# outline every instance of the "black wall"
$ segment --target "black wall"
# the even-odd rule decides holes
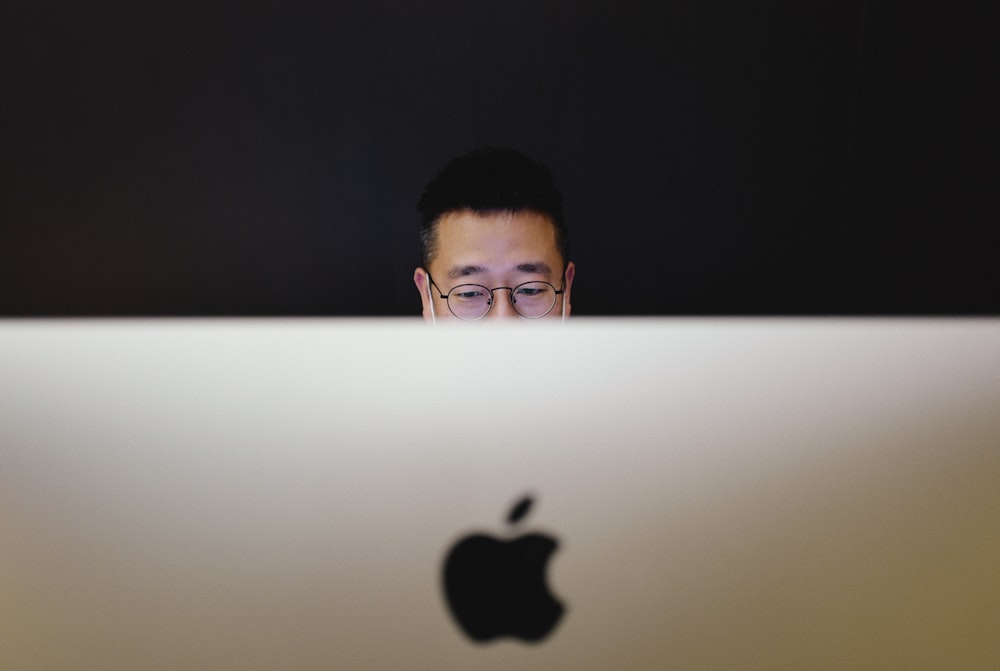
[[[933,2],[685,0],[670,2],[286,2],[61,2],[1,0],[0,19],[0,315],[416,315],[420,303],[410,278],[417,261],[415,203],[426,181],[452,156],[484,143],[515,146],[550,164],[564,189],[577,268],[575,314],[999,314],[997,271],[997,79],[987,5]]]

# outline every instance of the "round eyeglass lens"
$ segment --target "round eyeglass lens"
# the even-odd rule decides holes
[[[491,295],[489,289],[479,285],[467,284],[454,287],[447,296],[447,303],[450,310],[456,317],[466,320],[475,320],[481,318],[489,311],[491,304]]]
[[[519,285],[512,290],[511,297],[515,310],[524,317],[531,318],[537,318],[546,315],[553,307],[556,301],[556,288],[547,282],[539,281],[533,281]]]

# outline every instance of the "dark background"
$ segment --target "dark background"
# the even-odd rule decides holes
[[[989,6],[954,2],[681,0],[670,2],[278,2],[61,2],[1,0],[0,19],[0,315],[417,315],[420,301],[410,278],[417,263],[415,203],[424,185],[450,157],[485,143],[514,146],[551,165],[565,193],[577,270],[574,314],[1000,314],[997,274],[997,78]]]

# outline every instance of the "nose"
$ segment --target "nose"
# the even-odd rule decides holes
[[[486,318],[497,319],[515,319],[520,317],[513,306],[511,289],[504,287],[500,287],[493,290],[493,304]]]

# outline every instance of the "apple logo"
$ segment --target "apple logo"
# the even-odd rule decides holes
[[[546,564],[559,545],[554,538],[536,533],[514,535],[519,523],[528,513],[533,503],[531,496],[526,496],[513,506],[507,518],[511,533],[507,540],[479,533],[466,536],[458,540],[446,557],[443,573],[444,592],[452,615],[464,632],[475,642],[487,642],[500,637],[510,637],[529,642],[539,642],[551,633],[564,612],[564,605],[553,596],[546,585]]]

